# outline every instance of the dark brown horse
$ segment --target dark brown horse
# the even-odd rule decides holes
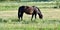
[[[18,10],[18,15],[19,21],[21,19],[22,21],[23,17],[23,13],[25,13],[31,15],[32,15],[31,21],[32,19],[35,14],[35,20],[36,18],[37,13],[38,14],[40,19],[44,18],[43,17],[42,13],[41,12],[38,7],[32,6],[20,6]]]

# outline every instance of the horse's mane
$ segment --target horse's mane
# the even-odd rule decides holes
[[[35,6],[33,6],[31,7],[36,7],[40,13],[41,13],[41,12],[39,8]]]

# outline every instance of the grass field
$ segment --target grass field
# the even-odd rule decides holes
[[[17,20],[18,18],[17,18],[17,12],[18,10],[17,10],[20,5],[19,5],[20,3],[10,3],[10,4],[7,4],[7,3],[4,4],[4,3],[0,3],[1,7],[0,7],[1,9],[0,9],[0,30],[60,30],[60,9],[54,9],[54,8],[40,8],[41,11],[43,15],[43,19],[39,19],[37,15],[37,19],[34,21],[34,18],[33,21],[30,20],[31,19],[31,15],[24,14],[23,21],[20,22],[18,22],[18,20]],[[32,6],[33,3],[31,4],[29,3],[28,5]],[[39,6],[38,4],[36,6]],[[42,6],[42,5],[39,5]],[[24,4],[24,3],[23,4]],[[22,5],[22,4],[21,4]],[[47,5],[46,5],[47,6]],[[49,5],[50,6],[50,5]]]

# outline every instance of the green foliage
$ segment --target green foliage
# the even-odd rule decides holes
[[[47,2],[50,1],[57,1],[55,0],[0,0],[0,2],[3,1],[11,1],[22,2],[36,2],[47,1]]]
[[[59,2],[57,6],[55,2],[47,3],[49,2],[44,3],[46,2],[1,2],[0,5],[0,11],[3,10],[17,10],[20,6],[24,5],[31,6],[36,6],[40,8],[55,8],[60,7],[60,6]]]

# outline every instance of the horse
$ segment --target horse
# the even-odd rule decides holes
[[[36,18],[37,13],[40,19],[43,19],[43,16],[39,8],[35,6],[20,6],[18,10],[18,17],[19,21],[22,20],[23,20],[23,15],[24,13],[30,15],[32,15],[31,19],[32,21],[34,14],[35,16],[35,20]]]

